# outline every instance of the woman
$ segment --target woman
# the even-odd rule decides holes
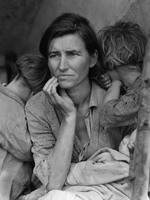
[[[34,173],[36,174],[42,183],[47,189],[47,191],[63,189],[69,171],[72,164],[89,159],[98,149],[105,147],[110,147],[114,149],[117,149],[122,136],[122,133],[120,128],[107,129],[107,127],[100,126],[99,121],[102,102],[106,91],[99,87],[90,77],[92,76],[91,71],[97,70],[97,65],[98,60],[101,61],[100,56],[100,47],[99,47],[96,35],[87,19],[79,15],[71,13],[65,13],[58,17],[47,29],[40,42],[40,51],[47,59],[49,68],[52,78],[47,82],[42,91],[30,99],[26,106],[27,117],[33,145],[32,150],[35,163]]]
[[[19,58],[16,63],[17,76],[6,86],[0,84],[0,103],[1,107],[0,112],[0,167],[0,199],[7,200],[15,200],[23,191],[29,187],[31,179],[33,164],[33,160],[31,152],[31,142],[28,130],[26,117],[25,112],[25,104],[33,92],[34,94],[40,91],[49,77],[48,67],[45,58],[41,56],[31,55],[24,55]]]

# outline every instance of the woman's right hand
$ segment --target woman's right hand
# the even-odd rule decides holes
[[[76,109],[73,102],[70,97],[69,97],[64,89],[60,89],[59,92],[60,93],[59,95],[57,91],[58,83],[57,78],[55,77],[53,77],[49,80],[48,80],[43,89],[43,91],[47,94],[52,105],[53,105],[60,110],[60,111],[64,117],[68,117],[72,115],[72,114],[76,114]]]

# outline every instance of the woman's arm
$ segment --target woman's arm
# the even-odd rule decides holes
[[[53,106],[47,101],[43,97],[43,92],[42,95],[38,94],[33,97],[29,101],[26,106],[26,110],[28,122],[31,138],[33,145],[32,149],[34,161],[35,163],[34,172],[42,183],[50,189],[61,189],[65,181],[70,165],[72,154],[73,143],[76,118],[72,117],[69,117],[62,120],[61,124],[60,124]]]
[[[41,93],[45,96],[46,101],[40,99],[40,94],[30,99],[26,106],[26,111],[28,119],[29,128],[33,145],[32,150],[35,163],[34,171],[43,184],[47,187],[48,190],[57,189],[62,189],[64,184],[70,167],[74,140],[76,121],[76,109],[72,101],[68,96],[65,91],[61,90],[59,95],[56,90],[58,84],[56,78],[51,78],[47,83],[43,89],[45,94]],[[58,119],[55,109],[59,110],[61,114],[62,118],[61,123]]]
[[[75,129],[76,116],[75,115],[67,118],[62,121],[60,129],[58,138],[53,152],[51,164],[51,174],[49,177],[49,182],[47,186],[48,191],[49,190],[56,189],[62,189],[62,188],[64,184],[70,167],[72,154],[74,137]]]
[[[53,77],[53,78],[49,80],[46,84],[43,89],[45,91],[49,98],[49,100],[55,108],[57,108],[61,113],[63,118],[61,124],[56,144],[53,151],[51,165],[51,174],[49,177],[49,181],[47,187],[48,190],[57,189],[62,189],[63,186],[65,182],[70,165],[71,161],[73,147],[75,131],[76,121],[76,109],[72,101],[64,90],[60,89],[60,94],[57,93],[57,89],[58,85],[57,78]]]

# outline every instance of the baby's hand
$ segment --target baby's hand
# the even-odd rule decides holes
[[[94,158],[93,161],[98,163],[102,163],[113,162],[114,160],[110,153],[108,152],[104,152]]]
[[[133,131],[129,139],[128,147],[130,151],[133,151],[134,149],[136,137],[137,131],[136,129],[135,131]]]
[[[122,140],[120,143],[119,148],[119,152],[125,154],[127,156],[129,156],[130,155],[128,145],[129,143],[130,135],[126,135]]]

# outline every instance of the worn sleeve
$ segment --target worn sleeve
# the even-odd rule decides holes
[[[31,150],[31,141],[30,136],[28,130],[26,117],[24,112],[24,108],[20,107],[19,105],[15,106],[12,101],[12,106],[7,106],[1,107],[0,116],[0,122],[1,120],[0,129],[0,147],[1,147],[12,154],[13,155],[23,161],[31,161],[33,160]]]
[[[49,176],[50,176],[51,170],[51,160],[53,149],[54,145],[55,147],[56,140],[55,136],[53,134],[52,127],[51,129],[50,123],[46,117],[46,116],[42,110],[42,107],[39,111],[38,107],[40,106],[42,106],[37,103],[30,102],[32,103],[28,103],[26,107],[26,111],[31,138],[33,145],[32,149],[34,161],[35,163],[34,172],[39,179],[45,187],[47,185]],[[51,114],[50,112],[49,115]]]
[[[122,96],[120,99],[116,100],[111,100],[106,103],[103,107],[101,111],[100,123],[103,125],[110,126],[126,126],[134,124],[137,120],[137,115],[139,108],[139,94],[138,92],[130,91],[130,92]]]

